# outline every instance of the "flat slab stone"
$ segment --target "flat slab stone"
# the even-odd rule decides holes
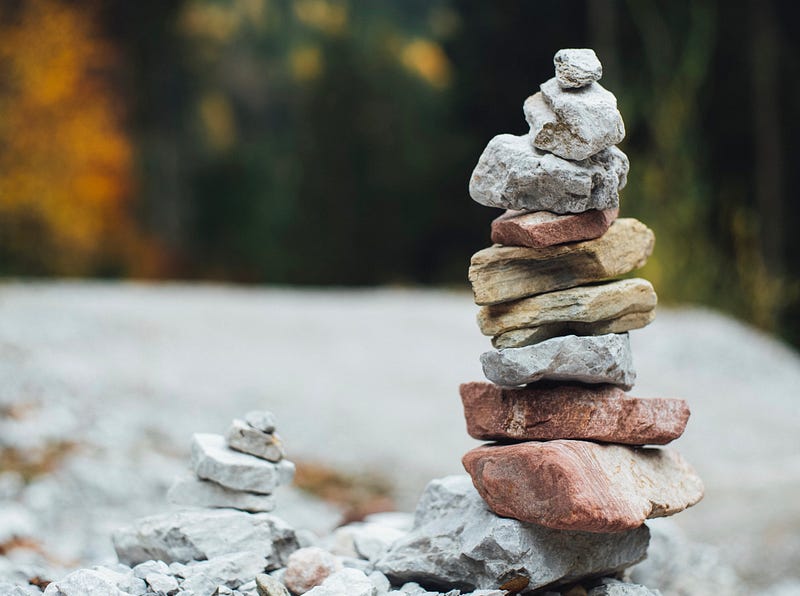
[[[591,324],[608,321],[632,314],[648,314],[654,312],[657,302],[657,297],[651,283],[641,278],[634,278],[587,286],[580,286],[546,293],[514,301],[484,306],[480,310],[476,319],[483,335],[496,336],[513,330],[547,326],[549,335],[540,339],[562,335],[569,335],[574,324],[578,323],[582,331],[591,331]],[[646,324],[653,317],[645,317],[642,321]],[[641,322],[634,318],[628,318],[631,323]],[[619,329],[626,332],[630,329]]]
[[[630,218],[620,218],[615,221],[601,237],[586,241],[542,248],[503,246],[495,245],[475,253],[472,257],[469,270],[469,278],[477,305],[497,304],[544,293],[614,278],[643,266],[652,252],[656,240],[652,230],[637,220]]]
[[[610,320],[582,323],[584,322],[574,322],[567,325],[560,323],[541,325],[537,327],[519,329],[506,332],[493,337],[492,342],[493,347],[500,349],[524,347],[557,337],[570,334],[581,336],[613,334],[619,334],[642,328],[650,324],[655,319],[656,309],[647,312],[627,314]]]
[[[241,420],[234,419],[226,435],[227,445],[232,449],[245,453],[273,462],[278,462],[284,458],[285,454],[281,440],[277,434],[264,432]]]
[[[499,515],[545,526],[553,529],[594,532],[617,532],[640,527],[647,518],[673,515],[700,501],[703,495],[703,484],[692,468],[675,451],[655,448],[636,448],[617,445],[603,445],[586,441],[556,440],[545,442],[528,442],[511,445],[496,445],[482,446],[469,451],[462,460],[478,491],[493,511]]]
[[[277,463],[272,463],[256,457],[229,449],[224,438],[220,434],[194,434],[191,451],[193,469],[199,478],[210,480],[230,489],[265,494],[271,494],[278,486],[288,484],[293,480],[295,468],[294,463],[284,459]]]
[[[554,63],[557,82],[562,89],[570,89],[582,87],[602,79],[602,64],[592,49],[561,49],[554,55]]]
[[[471,177],[469,186],[470,196],[477,202],[487,206],[528,211],[548,211],[556,213],[580,213],[588,210],[616,208],[619,204],[618,191],[625,187],[629,165],[628,157],[615,146],[582,161],[571,161],[532,147],[529,137],[501,134],[491,140],[480,157]]]
[[[530,128],[530,141],[534,148],[552,153],[564,159],[581,161],[615,145],[625,138],[625,129],[615,96],[596,82],[577,89],[562,89],[554,77],[540,86],[541,92],[531,96],[524,102],[523,111]]]
[[[553,338],[531,346],[490,351],[482,354],[480,360],[487,379],[499,385],[511,387],[533,383],[540,380],[571,381],[594,384],[605,383],[616,385],[628,390],[632,387],[636,376],[633,366],[628,334],[608,334],[606,335],[581,337],[573,335]]]
[[[209,480],[204,480],[191,476],[186,476],[175,481],[167,493],[167,499],[171,503],[188,507],[229,508],[252,512],[267,512],[273,510],[275,506],[275,498],[271,495],[261,494],[232,490]]]
[[[521,389],[507,388],[484,382],[471,382],[459,386],[469,435],[475,439],[489,441],[515,441],[568,439],[587,440],[634,445],[667,444],[683,434],[690,415],[688,404],[682,399],[660,398],[642,399],[629,396],[613,385],[593,385],[554,383],[538,383]]]
[[[268,570],[285,566],[290,554],[300,548],[294,531],[286,522],[268,513],[251,514],[227,509],[208,510],[190,510],[156,515],[138,520],[134,525],[117,530],[112,537],[119,561],[131,567],[150,560],[158,560],[166,563],[200,561],[232,553],[247,552],[257,553],[268,560]]]
[[[432,481],[425,490],[416,509],[414,526],[408,534],[396,542],[376,564],[376,568],[389,577],[394,585],[415,581],[428,590],[445,591],[458,588],[464,592],[478,589],[491,590],[512,582],[525,594],[546,586],[575,582],[585,577],[609,575],[620,571],[645,557],[650,534],[645,525],[630,531],[611,534],[555,531],[542,526],[497,516],[489,510],[466,474]]]
[[[522,246],[538,248],[597,238],[603,235],[618,216],[619,208],[612,208],[604,210],[592,210],[577,214],[560,215],[546,211],[527,212],[509,211],[494,220],[491,226],[491,240],[495,243],[510,246]]]

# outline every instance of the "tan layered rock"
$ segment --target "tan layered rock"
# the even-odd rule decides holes
[[[535,295],[613,278],[643,266],[652,252],[655,240],[653,232],[639,221],[629,218],[622,218],[615,221],[601,237],[586,241],[542,248],[517,247],[496,245],[482,250],[472,256],[469,275],[476,303],[480,305],[497,304]]]
[[[479,310],[477,321],[483,335],[496,336],[515,330],[545,327],[540,334],[529,334],[530,338],[541,340],[560,335],[578,334],[571,329],[576,326],[582,331],[581,335],[591,334],[593,323],[605,323],[625,317],[624,324],[616,324],[614,332],[623,332],[646,325],[652,320],[658,297],[649,281],[639,278],[622,280],[596,285],[575,287],[534,296],[510,302],[484,306]],[[523,344],[508,345],[512,342],[503,341],[499,347],[518,347]],[[644,315],[639,317],[627,317],[634,314]],[[609,326],[598,324],[598,329]]]
[[[656,311],[654,309],[645,313],[634,313],[606,321],[591,322],[587,323],[572,322],[568,324],[558,323],[514,330],[492,337],[492,345],[498,349],[524,347],[567,334],[581,336],[625,333],[628,331],[645,327],[655,319]]]
[[[536,383],[524,388],[506,388],[487,382],[471,382],[459,386],[469,435],[478,440],[517,441],[567,439],[588,440],[634,445],[656,444],[663,445],[681,436],[689,419],[690,411],[685,400],[665,398],[642,399],[631,397],[614,385],[597,385]]]
[[[545,211],[530,212],[508,211],[493,221],[491,227],[491,240],[495,243],[510,246],[521,246],[538,248],[597,238],[603,235],[618,216],[618,207],[604,210],[592,210],[576,214],[561,215]]]
[[[462,461],[476,488],[491,510],[499,515],[556,529],[592,532],[617,532],[637,528],[648,518],[667,516],[681,511],[701,500],[703,493],[702,482],[692,468],[675,451],[653,448],[636,448],[619,445],[605,445],[583,441],[556,440],[545,442],[529,442],[511,445],[492,445],[479,447],[467,453]]]

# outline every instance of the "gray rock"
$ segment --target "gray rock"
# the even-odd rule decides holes
[[[198,477],[215,482],[231,489],[266,494],[271,494],[278,486],[291,483],[295,469],[293,462],[286,460],[275,463],[268,462],[259,458],[229,449],[221,435],[209,434],[194,434],[192,445],[192,462],[193,468]]]
[[[587,383],[608,383],[617,385],[627,390],[632,388],[636,375],[634,371],[628,333],[593,336],[578,336],[572,335],[553,338],[531,346],[490,351],[481,355],[481,362],[486,378],[500,386],[517,386],[541,380],[572,381]]]
[[[269,569],[275,569],[284,565],[290,553],[298,548],[294,531],[281,519],[266,513],[252,514],[231,510],[190,510],[152,516],[141,520],[133,526],[122,528],[113,534],[113,543],[120,561],[132,565],[153,559],[170,563],[177,562],[200,561],[227,554],[245,551],[253,552],[267,559]]]
[[[194,591],[198,596],[212,594],[219,585],[234,589],[248,582],[265,571],[268,562],[262,555],[252,552],[238,552],[223,555],[204,561],[194,562],[188,565],[186,571],[188,576],[181,585],[181,589]]]
[[[491,140],[480,157],[470,179],[469,191],[472,199],[483,205],[515,210],[534,211],[548,211],[556,213],[578,213],[593,209],[602,210],[617,207],[619,203],[618,191],[625,186],[629,165],[627,156],[615,146],[580,162],[571,161],[532,148],[528,137],[500,134]]]
[[[150,560],[139,564],[133,567],[132,571],[135,577],[142,579],[145,579],[148,574],[159,573],[166,575],[175,574],[168,565],[162,561]]]
[[[276,579],[266,574],[258,574],[255,578],[256,585],[259,596],[290,596],[290,593],[282,583]]]
[[[375,523],[356,522],[336,529],[331,538],[333,552],[345,555],[354,555],[373,562],[382,556],[394,542],[406,534],[405,531]]]
[[[227,444],[232,449],[274,462],[280,461],[285,455],[281,440],[276,434],[266,433],[253,427],[241,420],[235,419],[228,431],[226,437]]]
[[[164,594],[170,596],[177,593],[179,590],[179,585],[177,580],[172,576],[156,572],[152,572],[147,574],[144,579],[153,591],[154,592]]]
[[[556,76],[559,86],[563,89],[579,88],[600,80],[602,76],[602,66],[593,49],[561,49],[554,55],[554,63]]]
[[[270,411],[249,411],[244,418],[246,423],[252,427],[258,430],[269,434],[274,432],[276,428],[276,422],[275,417]]]
[[[80,569],[71,573],[61,580],[50,583],[43,593],[48,596],[125,596],[125,592],[121,591],[114,580],[103,573],[93,569]]]
[[[412,528],[414,519],[414,514],[406,512],[393,511],[391,512],[380,512],[368,515],[364,517],[364,522],[369,523],[374,523],[385,527],[389,527],[406,532]]]
[[[275,506],[275,496],[229,489],[212,481],[199,479],[193,476],[185,476],[177,479],[167,493],[167,499],[171,503],[188,507],[231,508],[251,512],[267,512],[273,510]]]
[[[369,572],[368,577],[375,587],[378,595],[387,594],[391,589],[391,584],[388,578],[382,573],[378,571],[374,571],[370,573]]]
[[[662,596],[659,590],[652,590],[639,584],[629,583],[624,582],[614,579],[608,578],[601,581],[601,585],[594,588],[589,591],[587,596]]]
[[[429,589],[492,590],[517,577],[528,578],[528,586],[522,591],[532,591],[544,586],[573,582],[585,577],[613,574],[643,559],[645,555],[650,534],[645,526],[626,532],[602,534],[551,530],[540,526],[499,517],[490,512],[478,494],[468,476],[462,475],[431,481],[422,496],[416,511],[414,528],[407,536],[398,541],[375,566],[396,584],[414,580]]]
[[[38,587],[30,585],[15,585],[4,581],[0,581],[0,593],[4,596],[32,596],[41,595],[42,591]]]
[[[377,596],[377,589],[369,578],[362,572],[358,570],[350,568],[345,568],[328,577],[322,584],[305,593],[309,596]]]
[[[549,152],[568,160],[581,161],[617,144],[625,137],[625,130],[623,120],[617,108],[616,97],[596,82],[579,89],[563,90],[554,77],[540,86],[541,92],[533,95],[526,100],[523,107],[526,120],[530,127],[530,141],[536,149]]]
[[[744,587],[736,572],[721,556],[719,551],[714,547],[689,541],[680,529],[673,521],[660,519],[647,521],[652,537],[647,559],[630,570],[630,580],[661,591],[664,596],[704,596],[710,594],[724,594],[728,596],[742,596],[753,593]]]

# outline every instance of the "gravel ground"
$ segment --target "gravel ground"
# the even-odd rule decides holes
[[[164,493],[173,476],[186,466],[191,432],[223,432],[231,419],[257,407],[274,411],[291,459],[320,461],[348,471],[376,471],[392,481],[400,508],[411,509],[428,479],[461,471],[460,456],[477,443],[466,435],[457,389],[459,382],[482,379],[478,355],[490,346],[474,324],[476,309],[467,293],[406,290],[330,290],[308,291],[204,285],[101,284],[83,283],[7,283],[0,286],[0,408],[14,417],[0,422],[0,447],[13,446],[26,453],[66,440],[77,444],[67,459],[20,492],[13,477],[0,475],[0,494],[23,505],[14,522],[38,527],[47,553],[63,565],[89,564],[111,558],[109,530],[140,516],[165,510]],[[717,545],[752,588],[800,580],[800,357],[789,348],[733,320],[705,309],[661,309],[654,325],[631,334],[639,380],[632,395],[686,397],[694,411],[685,435],[673,444],[692,462],[706,482],[707,496],[699,506],[673,518],[692,539]],[[284,499],[287,516],[296,499]],[[330,518],[320,509],[319,524]]]

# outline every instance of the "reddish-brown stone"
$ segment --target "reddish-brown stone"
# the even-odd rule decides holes
[[[459,386],[469,435],[479,440],[510,441],[569,439],[590,440],[631,445],[666,444],[679,437],[684,432],[690,413],[687,403],[682,399],[662,398],[642,399],[628,396],[618,387],[611,385],[555,384],[537,383],[524,388],[507,388],[484,382],[471,382]]]
[[[559,215],[545,211],[531,212],[509,211],[494,220],[491,226],[491,238],[494,243],[511,246],[521,246],[539,248],[571,242],[594,239],[603,235],[618,215],[618,207],[604,210],[592,210],[576,214]]]
[[[698,502],[703,496],[703,484],[691,467],[675,451],[655,448],[636,448],[619,445],[606,445],[583,441],[558,440],[545,442],[528,442],[510,445],[491,445],[479,447],[467,453],[462,461],[477,490],[492,511],[499,515],[560,530],[595,532],[620,532],[638,527],[648,518],[672,515]]]

